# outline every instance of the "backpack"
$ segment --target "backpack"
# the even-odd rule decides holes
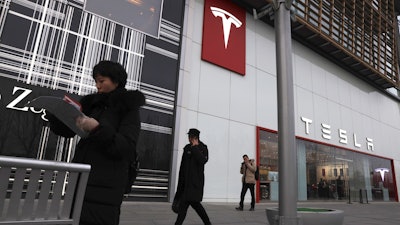
[[[255,176],[255,180],[259,180],[259,166],[256,167]]]

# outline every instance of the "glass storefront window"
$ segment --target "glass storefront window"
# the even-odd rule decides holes
[[[260,158],[259,158],[260,184],[259,190],[261,194],[259,195],[261,200],[278,200],[278,193],[277,189],[278,185],[278,138],[276,133],[269,132],[260,130],[259,135],[259,141],[258,146],[259,154]]]
[[[298,180],[299,200],[328,200],[361,201],[396,201],[396,194],[393,169],[392,168],[392,160],[374,156],[323,144],[297,138]],[[278,200],[278,189],[279,184],[278,179],[278,138],[275,132],[270,131],[259,128],[258,146],[260,167],[260,200]]]

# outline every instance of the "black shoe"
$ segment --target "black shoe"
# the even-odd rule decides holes
[[[235,209],[239,211],[243,211],[243,208],[241,207],[236,207]]]
[[[254,211],[254,207],[253,207],[248,210],[250,211]]]

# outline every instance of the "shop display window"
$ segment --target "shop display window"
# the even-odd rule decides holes
[[[303,139],[296,139],[298,166],[298,181],[299,200],[331,200],[354,201],[396,201],[397,198],[392,164],[392,160],[338,147]],[[259,200],[277,200],[279,186],[278,155],[278,138],[276,132],[258,128],[258,160],[260,167]]]

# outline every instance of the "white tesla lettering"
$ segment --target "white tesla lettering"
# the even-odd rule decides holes
[[[366,138],[367,142],[367,149],[370,151],[374,151],[373,139],[369,138]]]
[[[348,143],[347,132],[346,130],[340,129],[339,130],[339,138],[340,138],[339,142],[345,144],[347,144]]]
[[[332,130],[331,125],[323,123],[321,123],[321,129],[320,131],[323,139],[330,140],[332,139]],[[339,138],[339,143],[347,145],[350,141],[351,134],[348,134],[347,130],[341,129],[340,128],[336,130],[338,131],[337,137]],[[304,122],[305,128],[305,134],[309,135],[311,131],[310,127],[312,124],[313,120],[310,119],[305,117],[300,117],[301,121]],[[373,139],[369,137],[365,138],[365,145],[367,150],[370,151],[374,151],[374,146]],[[353,136],[353,140],[352,144],[357,148],[361,148],[362,146],[362,141],[360,144],[358,137],[356,133],[353,133],[352,136]]]
[[[220,8],[214,7],[210,7],[210,8],[212,12],[215,17],[221,17],[222,19],[223,30],[224,38],[225,49],[226,49],[228,45],[231,28],[232,23],[237,28],[241,27],[242,23],[242,22],[233,15],[230,13]]]
[[[354,132],[353,136],[354,142],[354,146],[360,148],[361,148],[361,144],[357,143],[357,136]]]
[[[323,124],[323,123],[321,124],[322,128],[322,137],[329,140],[331,139],[331,126],[327,124]]]
[[[301,117],[301,119],[304,123],[305,121],[305,130],[306,134],[309,134],[310,132],[310,128],[309,130],[310,125],[312,122],[312,120],[304,117]]]

